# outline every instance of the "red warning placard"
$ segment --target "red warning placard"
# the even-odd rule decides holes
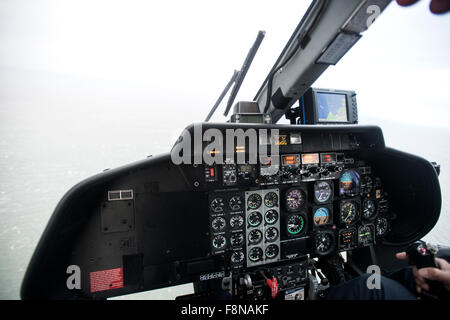
[[[117,268],[113,269],[90,272],[90,291],[95,292],[114,289],[123,288],[123,268]]]

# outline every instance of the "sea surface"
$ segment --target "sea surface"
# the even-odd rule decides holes
[[[156,154],[169,151],[181,130],[190,123],[203,120],[210,108],[203,100],[197,103],[195,97],[189,97],[181,101],[175,97],[175,92],[163,92],[159,95],[149,94],[125,84],[88,81],[62,76],[0,69],[0,295],[0,299],[18,299],[20,285],[32,253],[56,205],[67,190],[80,181],[107,168],[112,168],[142,159],[151,154]],[[380,119],[366,119],[360,114],[362,123],[376,124],[382,127],[387,145],[422,156],[441,165],[440,179],[443,198],[441,217],[434,229],[426,236],[426,240],[450,245],[450,129],[434,128],[433,124],[409,125],[399,119],[392,119],[387,115],[380,115]],[[192,291],[191,284],[153,291],[121,298],[146,299],[170,299]]]

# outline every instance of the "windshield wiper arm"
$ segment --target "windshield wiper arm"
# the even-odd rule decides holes
[[[226,94],[234,83],[234,86],[230,95],[224,114],[224,116],[227,116],[229,111],[240,88],[242,83],[253,60],[265,35],[265,31],[259,31],[257,37],[246,58],[244,62],[240,71],[235,70],[230,80],[222,92],[206,118],[205,122],[209,121],[223,99]]]
[[[228,101],[227,106],[223,115],[227,116],[237,94],[245,77],[250,66],[258,50],[261,43],[265,36],[265,31],[259,31],[256,39],[247,56],[239,73],[238,78],[236,81]]]
[[[218,99],[211,110],[207,116],[205,120],[205,122],[208,122],[216,110],[226,94],[229,90],[237,78],[239,74],[239,71],[235,70],[234,71],[233,75],[220,95]]]

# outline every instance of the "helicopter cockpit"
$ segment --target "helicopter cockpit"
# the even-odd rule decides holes
[[[359,125],[355,91],[313,88],[312,84],[330,65],[334,65],[360,38],[374,20],[372,8],[377,5],[380,14],[390,2],[382,0],[318,1],[313,2],[253,100],[237,102],[229,121],[225,123],[208,122],[225,94],[224,92],[205,121],[187,126],[169,152],[98,174],[74,186],[61,200],[49,222],[31,261],[23,283],[21,294],[23,299],[101,299],[194,282],[195,293],[179,299],[221,298],[225,292],[229,299],[257,300],[274,299],[320,299],[337,277],[362,275],[375,265],[384,273],[408,264],[391,257],[428,233],[439,219],[441,204],[438,165],[427,160],[386,146],[382,130],[377,126]],[[225,114],[232,109],[234,97],[265,34],[260,32],[241,70],[235,73],[226,88],[234,86]],[[68,270],[82,271],[79,282],[68,286]],[[344,269],[334,268],[336,259],[343,263]],[[291,124],[276,124],[284,116]]]

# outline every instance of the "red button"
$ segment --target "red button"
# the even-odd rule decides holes
[[[214,169],[215,168],[210,168],[210,176],[213,177],[214,177],[215,174]]]

